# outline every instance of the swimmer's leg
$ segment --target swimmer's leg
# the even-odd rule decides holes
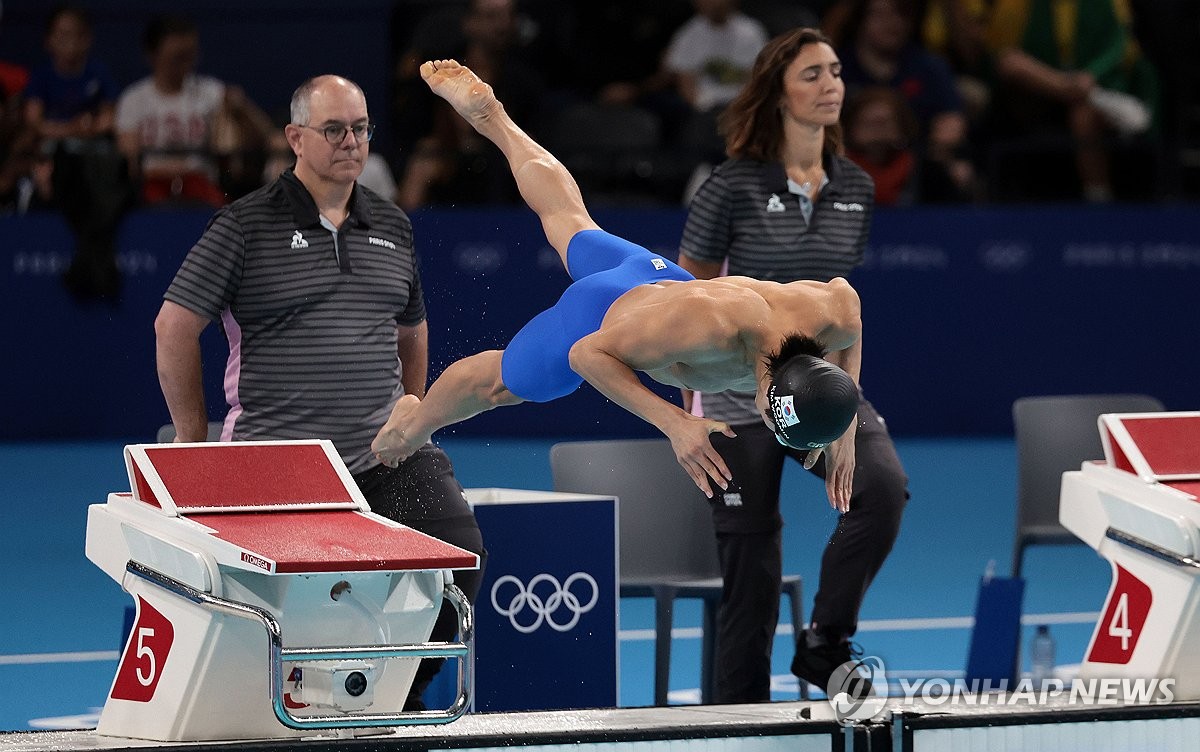
[[[532,319],[510,341],[503,353],[501,371],[503,383],[512,394],[526,401],[545,402],[570,394],[581,385],[583,378],[571,367],[570,354],[573,346],[581,339],[599,330],[605,315],[615,300],[636,286],[664,279],[693,279],[688,274],[668,260],[653,255],[648,250],[599,230],[578,232],[570,242],[570,273],[577,279],[564,292],[555,305]]]
[[[648,249],[599,229],[578,232],[570,239],[567,257],[567,270],[573,280],[577,281],[585,277],[617,268],[630,259],[643,258],[647,259],[647,270],[652,268],[650,259],[656,257]],[[631,282],[630,287],[638,282]]]
[[[468,68],[452,60],[438,60],[424,63],[421,67],[421,75],[434,93],[443,98],[482,135],[496,144],[505,155],[522,196],[531,209],[538,214],[548,241],[558,252],[565,268],[567,264],[567,248],[572,237],[581,230],[599,229],[586,210],[577,183],[564,166],[513,122],[493,93],[492,88]]]
[[[522,400],[534,402],[548,402],[574,392],[584,380],[571,369],[569,361],[570,348],[579,338],[598,328],[603,309],[597,317],[594,311],[578,307],[578,285],[571,285],[555,306],[542,312],[529,321],[513,338],[503,351],[501,369],[502,380],[507,389]]]
[[[372,448],[379,460],[393,467],[414,453],[428,442],[433,433],[442,428],[496,407],[517,404],[524,400],[506,388],[501,376],[502,350],[480,352],[449,365],[429,389],[423,400],[409,394],[402,397],[373,442]]]

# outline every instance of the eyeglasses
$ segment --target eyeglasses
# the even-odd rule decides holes
[[[372,140],[376,125],[372,123],[360,123],[349,126],[339,123],[318,127],[303,125],[298,126],[323,133],[328,143],[337,146],[342,144],[348,131],[353,134],[356,143],[366,143]]]

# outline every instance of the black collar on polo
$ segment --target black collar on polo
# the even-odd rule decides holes
[[[767,194],[773,193],[782,196],[786,195],[788,191],[787,175],[783,164],[777,161],[762,163],[761,183]],[[825,150],[823,154],[823,167],[828,183],[822,191],[822,196],[827,194],[831,196],[836,195],[843,176],[842,165],[832,152]]]
[[[298,227],[320,226],[319,212],[309,191],[294,173],[293,168],[288,168],[281,173],[277,181],[283,195],[292,212]],[[361,185],[355,183],[350,199],[348,219],[357,226],[368,227],[372,224],[371,208]]]

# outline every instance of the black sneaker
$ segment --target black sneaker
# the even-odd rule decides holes
[[[798,642],[794,658],[791,664],[791,672],[801,680],[806,681],[824,692],[828,692],[828,686],[833,672],[840,666],[862,656],[862,650],[849,642],[821,645],[810,647],[802,636]],[[870,693],[869,681],[866,687],[855,687],[865,696]]]

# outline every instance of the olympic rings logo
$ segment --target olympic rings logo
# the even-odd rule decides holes
[[[581,616],[591,610],[596,605],[599,595],[599,589],[594,577],[584,572],[575,572],[562,584],[552,575],[544,573],[534,576],[527,585],[513,575],[505,575],[497,579],[491,590],[491,603],[497,613],[508,618],[513,628],[524,634],[532,633],[545,623],[557,632],[567,632],[577,625]],[[507,586],[515,586],[515,592],[504,606],[500,601],[501,589],[510,590]],[[590,596],[583,602],[582,595],[585,588],[590,589]],[[563,620],[558,616],[564,608],[569,617]],[[532,613],[532,621],[522,614],[526,612]]]

